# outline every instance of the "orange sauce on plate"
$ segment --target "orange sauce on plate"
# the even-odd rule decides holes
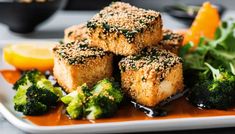
[[[14,70],[0,70],[0,72],[7,82],[11,83],[12,84],[16,82],[20,77],[21,75],[20,71]]]
[[[188,118],[202,117],[223,116],[231,116],[231,115],[235,116],[235,108],[233,108],[226,110],[216,110],[212,109],[210,110],[200,109],[192,105],[183,97],[182,97],[178,99],[165,106],[164,109],[166,109],[168,113],[166,116],[158,117],[153,117],[153,118],[146,116],[143,112],[139,110],[134,108],[131,104],[126,104],[120,107],[120,108],[117,112],[114,117],[94,120],[87,120],[83,119],[77,120],[68,119],[70,118],[66,115],[65,110],[63,104],[58,104],[58,106],[52,109],[47,113],[43,115],[37,116],[25,116],[24,118],[39,126],[57,126],[64,125],[83,124],[98,123],[119,122],[129,121],[152,120],[163,120],[167,119]],[[8,82],[13,83],[20,77],[20,72],[18,71],[6,70],[2,70],[1,73]]]

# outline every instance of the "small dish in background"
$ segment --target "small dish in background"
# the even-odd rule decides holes
[[[182,21],[183,22],[187,25],[189,26],[191,25],[199,10],[201,6],[199,5],[190,5],[178,4],[174,5],[166,6],[163,10],[171,16],[177,18],[177,19]],[[218,10],[220,16],[222,16],[225,10],[225,7],[221,5],[217,4],[214,4],[214,5]]]
[[[6,24],[9,28],[12,31],[18,33],[29,33],[34,31],[37,25],[48,19],[50,17],[60,8],[64,5],[65,5],[66,0],[46,0],[43,2],[31,1],[33,2],[23,2],[15,0],[13,1],[0,1],[0,23]]]

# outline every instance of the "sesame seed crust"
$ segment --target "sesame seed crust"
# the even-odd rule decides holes
[[[95,47],[92,47],[88,46],[88,39],[87,41],[86,39],[81,41],[68,43],[63,44],[59,44],[54,47],[53,50],[54,54],[59,57],[60,60],[63,60],[70,65],[84,64],[85,63],[90,59],[94,59],[98,57],[102,58],[103,56],[107,56],[111,54],[111,53],[103,51],[103,49]]]
[[[163,44],[176,45],[178,46],[182,44],[184,37],[183,39],[183,35],[176,33],[175,33],[171,30],[165,29],[167,30],[163,30],[163,40],[159,42],[161,43],[159,44]]]
[[[95,30],[97,27],[102,28],[104,33],[113,33],[122,34],[125,36],[129,43],[133,42],[135,37],[137,33],[142,33],[146,30],[151,30],[152,24],[153,26],[155,22],[161,18],[160,13],[152,10],[147,10],[140,8],[135,7],[130,5],[131,4],[120,2],[113,2],[110,6],[106,7],[97,14],[89,21],[88,20],[87,26],[90,31]]]
[[[155,71],[161,77],[159,77],[161,81],[165,78],[166,74],[170,71],[171,68],[178,64],[182,63],[182,59],[176,55],[166,50],[161,50],[155,47],[151,47],[153,48],[146,48],[142,50],[139,54],[133,56],[129,56],[122,59],[119,63],[119,67],[122,73],[123,72],[133,70],[146,69]]]
[[[183,35],[180,34],[172,31],[173,30],[164,29],[163,32],[163,39],[155,46],[159,48],[159,49],[163,49],[168,50],[173,53],[178,54],[179,52],[179,50],[183,43],[183,39],[184,39]]]
[[[69,42],[78,41],[78,40],[80,41],[84,39],[88,38],[86,24],[84,23],[76,25],[74,25],[69,27],[65,29],[64,34],[64,42],[69,43]]]

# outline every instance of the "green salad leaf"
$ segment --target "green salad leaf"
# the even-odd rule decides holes
[[[204,108],[226,109],[234,106],[235,102],[235,67],[235,22],[232,18],[222,22],[220,26],[216,30],[214,39],[210,40],[202,36],[200,41],[195,50],[191,49],[194,45],[193,43],[186,44],[180,51],[180,56],[182,57],[184,66],[184,76],[187,81],[185,81],[186,86],[190,89],[187,95],[188,100],[193,104],[199,107]]]
[[[211,40],[208,39],[204,37],[201,37],[200,41],[197,48],[194,51],[190,52],[191,48],[195,45],[191,42],[190,42],[181,48],[180,52],[180,56],[183,58],[185,71],[186,70],[199,70],[204,71],[208,69],[205,65],[204,63],[206,62],[217,68],[222,67],[231,72],[235,74],[234,72],[235,68],[235,22],[232,18],[222,22],[220,26],[217,29],[215,33],[215,39]]]

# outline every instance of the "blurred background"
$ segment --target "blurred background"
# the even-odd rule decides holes
[[[41,39],[62,38],[64,29],[72,25],[78,24],[84,22],[85,22],[89,19],[102,8],[108,5],[113,1],[118,1],[116,0],[0,0],[0,38],[5,40],[10,39]],[[176,29],[185,29],[189,27],[194,19],[200,6],[206,0],[118,0],[120,1],[127,2],[133,5],[147,9],[151,9],[161,11],[163,18],[165,28]],[[233,15],[235,10],[235,0],[208,0],[216,6],[219,10],[221,17],[227,18]]]
[[[130,3],[139,7],[147,8],[161,11],[165,9],[163,8],[168,5],[179,4],[200,4],[204,2],[205,1],[209,1],[214,4],[221,4],[227,8],[230,9],[235,9],[235,1],[233,0],[121,0],[121,1]],[[104,6],[109,4],[112,0],[69,0],[67,4],[65,9],[68,10],[95,10],[100,9]]]

